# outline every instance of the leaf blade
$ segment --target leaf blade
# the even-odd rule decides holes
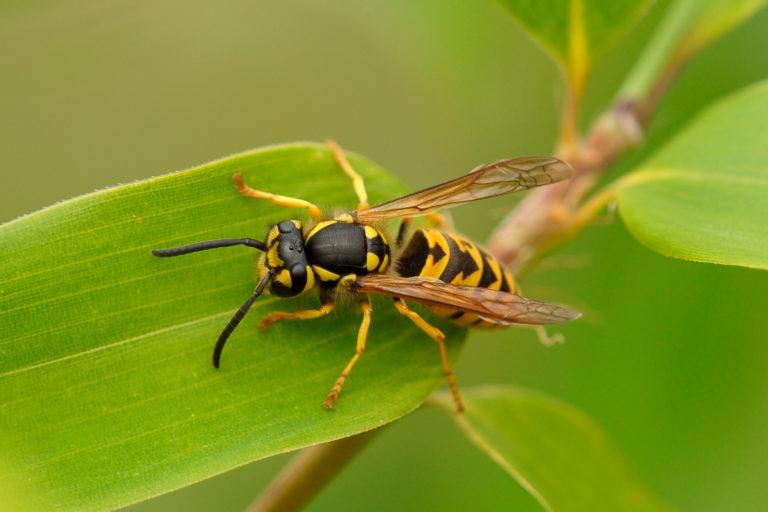
[[[126,505],[188,484],[257,459],[378,427],[412,410],[443,380],[437,350],[385,301],[375,301],[369,349],[354,371],[334,412],[325,411],[320,404],[353,351],[359,317],[354,309],[304,324],[279,325],[256,335],[256,321],[264,311],[315,306],[311,300],[291,304],[275,299],[259,300],[228,344],[220,371],[213,370],[209,359],[217,334],[254,285],[254,252],[247,248],[233,248],[170,259],[152,258],[151,248],[229,236],[262,236],[270,223],[291,216],[270,205],[238,196],[230,178],[235,171],[242,172],[248,182],[272,191],[351,207],[356,202],[350,185],[322,145],[286,145],[240,154],[186,171],[89,194],[0,226],[0,329],[4,334],[0,346],[0,453],[14,473],[3,471],[0,481],[22,479],[33,492],[25,493],[31,509],[107,509]],[[368,161],[350,154],[351,162],[367,180],[372,199],[379,201],[405,190],[401,183]],[[441,323],[448,334],[453,354],[460,345],[461,331]]]
[[[653,89],[669,80],[680,71],[683,65],[710,44],[745,22],[765,5],[766,0],[739,0],[735,1],[713,0],[702,0],[695,2],[684,0],[676,0],[668,9],[643,52],[638,58],[619,91],[616,102],[643,102],[655,101],[654,95],[659,93]]]
[[[544,47],[547,52],[565,71],[575,90],[580,91],[590,69],[600,54],[623,36],[652,4],[652,0],[641,0],[607,3],[594,0],[552,0],[536,2],[521,0],[499,0],[499,2],[531,36]]]
[[[638,482],[626,465],[612,442],[594,422],[581,411],[570,405],[541,393],[508,386],[485,386],[463,391],[467,411],[462,415],[451,414],[453,419],[470,440],[506,471],[539,502],[544,510],[561,512],[596,510],[634,511],[669,510]],[[436,400],[431,401],[450,414],[450,400],[446,393],[441,392]]]
[[[707,110],[679,135],[634,171],[618,182],[616,196],[622,217],[633,235],[650,248],[669,256],[696,261],[733,265],[764,269],[768,268],[768,205],[765,200],[768,188],[768,83],[763,82],[735,93]]]

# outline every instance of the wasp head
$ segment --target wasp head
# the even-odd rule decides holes
[[[259,273],[261,277],[271,271],[274,275],[269,290],[271,294],[283,297],[296,296],[309,290],[314,286],[314,274],[307,260],[301,222],[297,220],[284,220],[272,226],[267,234],[265,241],[266,249],[259,262]]]

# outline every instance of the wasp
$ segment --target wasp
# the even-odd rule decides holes
[[[312,202],[250,188],[238,173],[233,178],[241,194],[251,198],[269,201],[277,206],[306,210],[312,220],[308,225],[297,219],[283,220],[270,227],[263,241],[250,238],[232,238],[200,242],[178,247],[151,251],[157,257],[172,257],[204,250],[242,245],[262,251],[257,264],[258,282],[253,292],[224,327],[214,347],[212,364],[218,369],[224,344],[260,295],[265,293],[281,297],[295,297],[319,288],[320,307],[316,309],[272,312],[262,318],[258,328],[264,330],[277,321],[314,319],[331,314],[341,293],[355,297],[362,315],[354,354],[344,368],[324,401],[324,408],[332,409],[351,371],[365,350],[372,312],[369,294],[381,294],[392,297],[396,309],[438,344],[443,369],[458,411],[463,411],[463,404],[447,353],[444,333],[409,307],[406,300],[421,303],[436,314],[462,326],[492,328],[518,324],[539,326],[570,321],[581,315],[571,309],[518,296],[515,280],[498,260],[470,240],[443,228],[443,218],[435,211],[464,203],[554,183],[570,177],[573,171],[565,162],[552,157],[528,157],[504,160],[481,166],[457,178],[369,208],[364,180],[349,163],[340,147],[333,140],[327,142],[336,163],[350,177],[359,202],[356,210],[329,218]],[[390,219],[402,219],[397,236],[392,240],[380,224]],[[411,220],[418,216],[427,216],[430,227],[411,230]]]

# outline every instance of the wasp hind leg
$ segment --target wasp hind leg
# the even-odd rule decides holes
[[[412,222],[412,218],[408,217],[402,219],[398,232],[396,240],[396,247],[401,248],[405,242],[408,236]]]
[[[251,188],[244,183],[242,176],[239,173],[234,175],[234,179],[240,193],[245,196],[257,199],[264,199],[268,200],[277,206],[300,209],[307,209],[313,220],[318,221],[322,218],[322,214],[320,210],[316,205],[305,200],[271,193]]]
[[[370,323],[372,309],[370,303],[367,298],[359,303],[363,316],[358,332],[355,353],[342,371],[323,404],[326,409],[332,409],[339,396],[342,388],[351,371],[365,350]]]
[[[409,308],[401,298],[394,298],[395,306],[398,312],[410,319],[419,329],[436,341],[439,347],[441,360],[443,365],[444,372],[456,406],[457,412],[459,413],[463,412],[464,408],[457,382],[453,373],[448,356],[444,333],[430,324],[417,313]]]
[[[269,326],[278,321],[285,320],[306,320],[318,318],[325,316],[332,312],[335,306],[335,304],[331,301],[323,303],[320,308],[313,310],[301,310],[292,312],[280,311],[271,312],[263,317],[259,325],[260,330],[266,330]]]
[[[335,141],[329,139],[325,141],[340,168],[351,178],[354,190],[358,198],[358,205],[357,210],[363,210],[368,208],[367,192],[363,178],[353,168],[346,158],[342,149]]]
[[[539,340],[543,345],[547,347],[551,347],[565,342],[565,338],[562,334],[558,333],[552,335],[548,334],[546,328],[542,325],[535,325],[530,326],[537,336]]]
[[[453,222],[451,218],[443,214],[435,212],[426,214],[426,221],[430,228],[441,230],[445,229],[449,231],[454,231]],[[407,217],[402,219],[398,232],[396,240],[396,247],[401,248],[408,238],[413,218],[411,217]]]

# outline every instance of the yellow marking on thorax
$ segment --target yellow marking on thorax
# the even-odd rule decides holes
[[[339,215],[334,219],[337,221],[342,222],[353,223],[354,221],[353,217],[348,213],[344,213],[344,214]]]
[[[366,267],[369,272],[376,271],[380,263],[380,259],[379,256],[371,252],[367,252],[366,259]]]
[[[318,223],[312,228],[308,234],[305,239],[305,244],[318,232],[324,228],[328,226],[337,222],[336,220],[325,220],[327,221],[322,221]]]
[[[389,262],[389,255],[385,253],[382,259],[381,266],[380,264],[379,271],[383,272],[384,271],[388,268]]]
[[[341,276],[338,274],[328,270],[322,267],[317,265],[313,265],[312,269],[321,281],[330,282],[339,280]]]
[[[373,227],[369,225],[364,225],[364,229],[366,237],[367,238],[372,240],[376,238],[379,234],[378,230],[377,230]]]

